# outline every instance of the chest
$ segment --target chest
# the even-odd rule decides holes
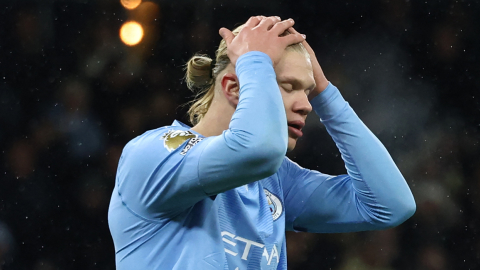
[[[275,269],[280,259],[285,240],[285,217],[282,190],[276,178],[270,177],[226,192],[218,195],[214,202],[218,205],[218,216],[220,229],[226,257],[230,269],[261,269]]]

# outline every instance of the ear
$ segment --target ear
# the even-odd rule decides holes
[[[239,83],[238,78],[235,73],[227,73],[225,74],[224,74],[221,80],[222,91],[225,97],[229,102],[229,103],[235,107],[238,103],[239,99],[239,91],[240,87]]]

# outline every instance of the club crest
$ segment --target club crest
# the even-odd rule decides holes
[[[267,198],[268,204],[274,221],[278,219],[281,215],[283,211],[283,206],[279,198],[275,195],[270,192],[266,189],[264,189],[264,192]]]

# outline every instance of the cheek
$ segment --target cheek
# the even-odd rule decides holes
[[[280,91],[282,92],[282,97],[284,106],[286,110],[287,111],[291,109],[294,101],[294,95],[292,93],[288,93],[284,91]]]

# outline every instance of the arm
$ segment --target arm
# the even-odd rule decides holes
[[[286,47],[291,44],[298,43],[305,39],[302,35],[298,34],[282,37],[278,36],[295,23],[291,19],[280,22],[280,17],[262,17],[258,24],[254,23],[252,17],[236,37],[228,30],[224,28],[220,29],[220,33],[227,44],[227,55],[235,66],[240,83],[240,99],[228,129],[220,136],[211,139],[208,146],[202,154],[198,167],[200,181],[207,195],[216,194],[266,177],[275,173],[280,166],[286,151],[287,141],[287,128],[286,117],[282,99],[276,80],[276,76],[273,67],[283,55]],[[244,53],[251,55],[250,60],[245,60]],[[248,52],[257,50],[264,53]]]
[[[345,163],[348,175],[332,176],[301,168],[287,159],[285,166],[285,176],[283,180],[287,219],[287,229],[314,232],[343,232],[382,229],[398,225],[411,216],[415,210],[415,203],[411,192],[403,177],[385,148],[369,129],[362,122],[340,94],[337,88],[330,84],[327,88],[315,97],[311,102],[315,112],[319,115],[327,130],[335,142]]]
[[[199,180],[207,195],[213,195],[269,176],[275,173],[278,169],[286,152],[287,140],[287,128],[285,111],[271,60],[266,54],[258,52],[250,52],[241,56],[237,61],[236,70],[240,83],[240,99],[228,129],[222,135],[211,138],[204,143],[209,143],[200,155],[198,169]]]
[[[300,35],[293,35],[279,38],[279,34],[292,25],[293,21],[285,21],[278,23],[270,17],[260,20],[251,19],[236,37],[230,36],[228,30],[223,28],[222,35],[226,41],[230,59],[235,67],[240,85],[239,101],[228,128],[221,135],[209,137],[194,145],[182,156],[183,145],[169,153],[164,147],[162,137],[168,130],[147,133],[134,139],[126,146],[119,164],[119,169],[117,174],[118,192],[124,203],[135,212],[157,217],[166,215],[171,216],[210,196],[266,177],[275,173],[281,164],[287,148],[287,128],[285,111],[273,67],[289,44],[301,42],[304,38]],[[182,130],[194,136],[187,128]],[[276,25],[269,29],[269,24]]]

